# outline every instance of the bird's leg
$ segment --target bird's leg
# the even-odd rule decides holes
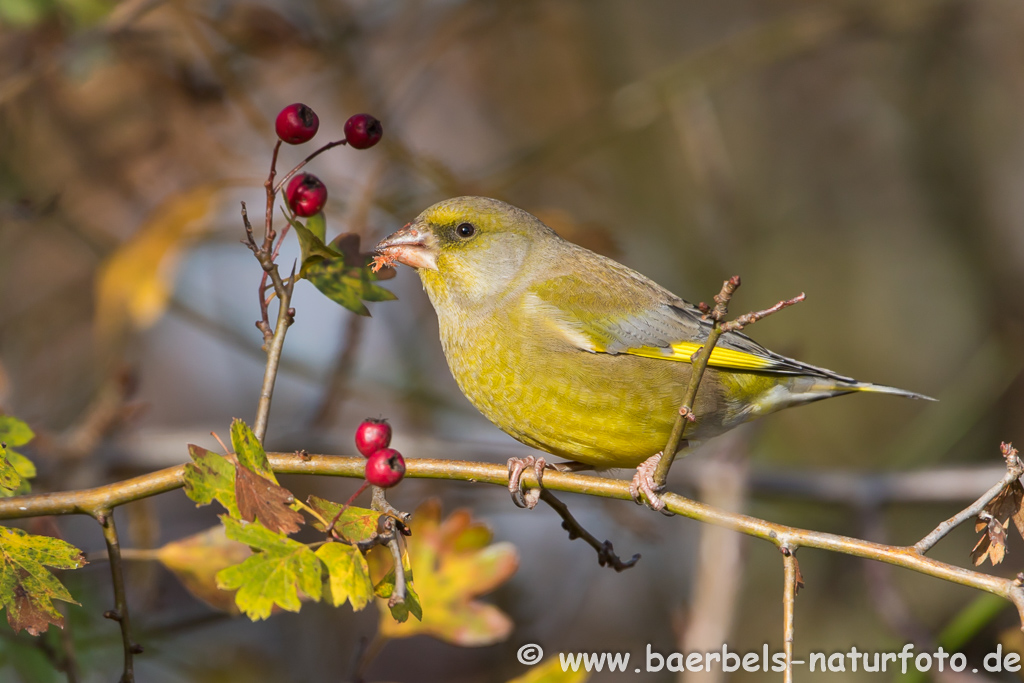
[[[645,504],[654,511],[664,511],[665,503],[659,493],[665,489],[664,485],[658,485],[654,478],[655,473],[662,458],[663,453],[659,452],[646,460],[639,465],[629,487],[631,497],[638,504]]]
[[[536,505],[540,498],[540,490],[542,486],[543,470],[547,464],[545,458],[532,456],[522,458],[513,457],[508,460],[509,475],[508,480],[508,487],[515,505],[521,508],[533,509]],[[521,480],[522,475],[527,467],[532,467],[538,483],[538,488],[524,492]]]

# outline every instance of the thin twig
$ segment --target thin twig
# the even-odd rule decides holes
[[[1015,580],[978,572],[923,556],[912,547],[894,546],[779,524],[742,514],[726,512],[672,493],[665,493],[663,497],[668,511],[696,520],[734,530],[781,546],[814,548],[883,562],[951,582],[995,594],[1013,602],[1024,619],[1024,587]],[[184,486],[185,465],[180,465],[97,488],[55,493],[43,493],[0,499],[0,520],[49,515],[86,514],[98,517],[100,512]],[[405,477],[484,483],[508,488],[508,469],[503,465],[472,461],[408,459]],[[365,458],[291,453],[268,453],[271,468],[278,474],[310,474],[364,478]],[[632,501],[627,481],[551,470],[544,473],[544,485],[546,489]],[[522,478],[526,487],[536,487],[536,481],[531,471]]]
[[[713,325],[703,346],[691,359],[691,376],[680,402],[680,407],[661,459],[655,471],[653,479],[657,487],[663,487],[680,445],[687,423],[696,421],[692,408],[698,389],[714,348],[722,332],[719,322],[726,314],[729,302],[734,292],[741,284],[739,276],[734,276],[728,280],[724,281],[720,293],[713,297],[716,303],[713,310],[702,304],[700,308],[713,321]]]
[[[123,568],[118,537],[112,508],[99,510],[96,517],[102,526],[110,565],[115,601],[115,609],[105,612],[104,616],[118,622],[121,630],[124,656],[124,668],[120,683],[134,683],[134,675],[133,656],[142,650],[131,640],[130,617],[127,600]]]
[[[300,170],[313,159],[317,156],[328,150],[341,145],[347,144],[347,139],[342,139],[335,141],[329,142],[309,155],[286,174],[273,188],[274,193],[279,192],[284,185]]]
[[[612,543],[607,540],[601,542],[581,525],[570,512],[566,505],[549,491],[541,488],[540,499],[550,506],[563,519],[562,528],[568,532],[570,540],[580,538],[593,547],[597,553],[599,566],[609,566],[617,572],[621,572],[634,566],[641,557],[639,553],[633,555],[629,561],[622,561],[614,552]]]
[[[920,554],[925,554],[940,540],[963,522],[980,514],[988,504],[1010,485],[1024,474],[1024,465],[1018,456],[1017,451],[1008,444],[1002,444],[1007,471],[1001,480],[987,491],[970,506],[940,524],[931,532],[914,545],[913,549]]]
[[[802,301],[806,298],[804,292],[791,299],[782,301],[767,309],[747,313],[732,321],[722,323],[721,321],[727,313],[732,296],[741,284],[740,276],[734,276],[724,282],[721,291],[714,298],[715,306],[711,308],[703,304],[699,308],[713,321],[713,325],[703,345],[691,359],[691,376],[680,402],[680,408],[661,458],[653,476],[656,487],[660,488],[664,487],[669,472],[684,437],[686,425],[696,421],[693,407],[699,387],[714,349],[722,334],[733,331],[737,331],[771,314]]]
[[[784,651],[786,659],[786,667],[784,673],[784,683],[793,683],[793,669],[792,665],[793,655],[795,601],[797,589],[797,563],[794,552],[788,546],[782,545],[780,549],[782,553],[784,566],[783,619],[784,641]]]

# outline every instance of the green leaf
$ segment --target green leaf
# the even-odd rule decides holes
[[[299,241],[301,254],[300,276],[304,276],[309,268],[326,259],[341,258],[341,254],[323,242],[326,229],[326,224],[321,211],[319,221],[314,220],[315,216],[309,219],[310,228],[298,220],[285,214],[288,221],[294,230]],[[324,234],[318,234],[319,230],[323,230]]]
[[[234,463],[223,456],[191,443],[188,448],[193,461],[185,466],[184,487],[186,495],[200,506],[207,505],[216,500],[225,508],[231,517],[237,519],[241,517],[237,502],[235,491],[236,468]]]
[[[9,462],[7,450],[0,443],[0,497],[8,497],[14,495],[14,493],[21,485],[22,479],[13,464]]]
[[[346,308],[361,315],[370,315],[368,310],[361,301],[379,302],[398,299],[393,293],[374,283],[380,278],[368,267],[369,256],[358,254],[358,242],[355,235],[342,234],[332,242],[331,248],[336,250],[336,257],[320,259],[304,268],[303,276],[325,295]]]
[[[61,569],[75,569],[87,564],[80,550],[61,540],[45,536],[33,536],[19,529],[0,527],[0,603],[7,611],[8,622],[16,633],[23,629],[34,635],[38,635],[48,629],[51,623],[63,628],[64,618],[52,603],[55,599],[78,604],[63,585],[46,567]]]
[[[343,538],[352,543],[358,543],[368,541],[376,536],[378,527],[378,520],[381,514],[373,510],[351,506],[338,516],[344,505],[310,495],[306,503],[329,522],[337,518],[333,526]],[[318,521],[314,521],[313,526],[320,531],[326,531],[323,524]]]
[[[253,621],[269,617],[275,605],[289,611],[298,612],[301,606],[299,591],[314,600],[320,601],[322,593],[322,565],[317,556],[308,546],[271,531],[258,522],[243,523],[222,515],[228,538],[246,544],[258,551],[241,563],[219,571],[216,576],[219,589],[238,590],[235,597],[236,605]]]
[[[407,566],[405,570],[406,592],[405,602],[392,606],[388,605],[393,619],[400,624],[407,621],[410,614],[422,622],[423,612],[420,599],[413,585],[412,571]],[[396,572],[392,568],[374,587],[375,595],[385,600],[389,599],[394,592],[396,584]]]
[[[318,238],[323,243],[326,239],[326,223],[325,214],[321,211],[314,215],[307,218],[306,224],[305,226],[311,234]]]
[[[355,611],[361,610],[368,604],[374,593],[374,588],[370,578],[368,564],[365,557],[356,547],[336,542],[327,542],[315,552],[329,572],[325,596],[333,606],[341,606],[347,599]]]
[[[239,464],[273,482],[278,483],[275,475],[271,468],[263,447],[249,426],[243,421],[237,418],[232,422],[231,433],[232,446]]]
[[[29,459],[11,448],[24,445],[33,439],[35,435],[25,422],[13,417],[5,415],[0,415],[0,498],[24,494],[30,492],[30,485],[25,480],[36,476],[36,469],[34,465]]]
[[[4,415],[0,415],[0,442],[4,443],[8,446],[18,447],[26,444],[33,439],[35,435],[25,422],[11,416]]]

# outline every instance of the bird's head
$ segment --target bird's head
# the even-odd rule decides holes
[[[539,251],[561,241],[553,231],[529,213],[498,200],[479,197],[460,197],[441,202],[426,209],[410,224],[381,241],[375,250],[386,259],[416,268],[435,307],[444,302],[470,306],[496,300],[522,277],[533,256]]]

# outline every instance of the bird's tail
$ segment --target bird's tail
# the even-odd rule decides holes
[[[938,400],[929,396],[893,387],[865,382],[854,382],[848,384],[839,382],[838,387],[849,386],[851,391],[896,395],[918,400],[936,401]]]

